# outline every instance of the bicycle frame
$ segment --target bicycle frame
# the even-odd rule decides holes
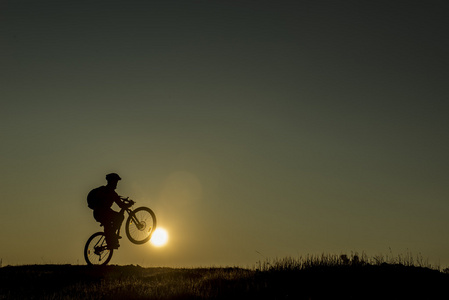
[[[143,227],[142,226],[138,219],[137,219],[133,213],[133,210],[128,207],[123,207],[119,212],[120,214],[124,216],[124,213],[127,212],[129,217],[131,217],[132,222],[134,222],[135,223],[137,228],[139,229]],[[124,221],[125,223],[125,217],[117,230],[117,234],[120,235],[120,231],[123,224]],[[121,199],[130,203],[127,198],[123,198]]]

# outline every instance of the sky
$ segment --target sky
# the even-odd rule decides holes
[[[163,247],[131,244],[124,236],[111,264],[137,264],[145,267],[254,266],[258,261],[311,254],[365,253],[369,256],[410,254],[419,255],[442,267],[449,266],[448,135],[449,21],[446,1],[136,1],[1,0],[0,5],[0,187],[1,195],[0,258],[3,264],[84,264],[83,248],[88,236],[101,229],[87,206],[86,197],[89,190],[106,183],[105,174],[116,171],[122,178],[116,192],[154,210],[159,225],[169,233],[169,242]]]

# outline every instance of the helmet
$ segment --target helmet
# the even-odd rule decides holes
[[[106,179],[107,181],[114,180],[121,180],[120,176],[118,174],[114,173],[111,173],[106,175]]]

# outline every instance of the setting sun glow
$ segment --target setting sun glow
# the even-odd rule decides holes
[[[153,234],[150,241],[153,246],[159,247],[163,246],[167,243],[168,239],[168,234],[166,230],[162,228],[157,228]]]

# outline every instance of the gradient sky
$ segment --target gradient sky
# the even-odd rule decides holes
[[[115,171],[122,177],[117,192],[155,210],[159,224],[171,234],[167,246],[134,245],[124,238],[111,263],[147,266],[251,266],[264,258],[358,251],[369,255],[413,253],[443,267],[449,266],[449,139],[448,135],[449,21],[446,1],[120,1],[2,0],[0,4],[0,82],[1,162],[0,257],[4,264],[83,263],[83,246],[89,236],[100,229],[85,201],[90,189],[105,184],[104,175]]]

